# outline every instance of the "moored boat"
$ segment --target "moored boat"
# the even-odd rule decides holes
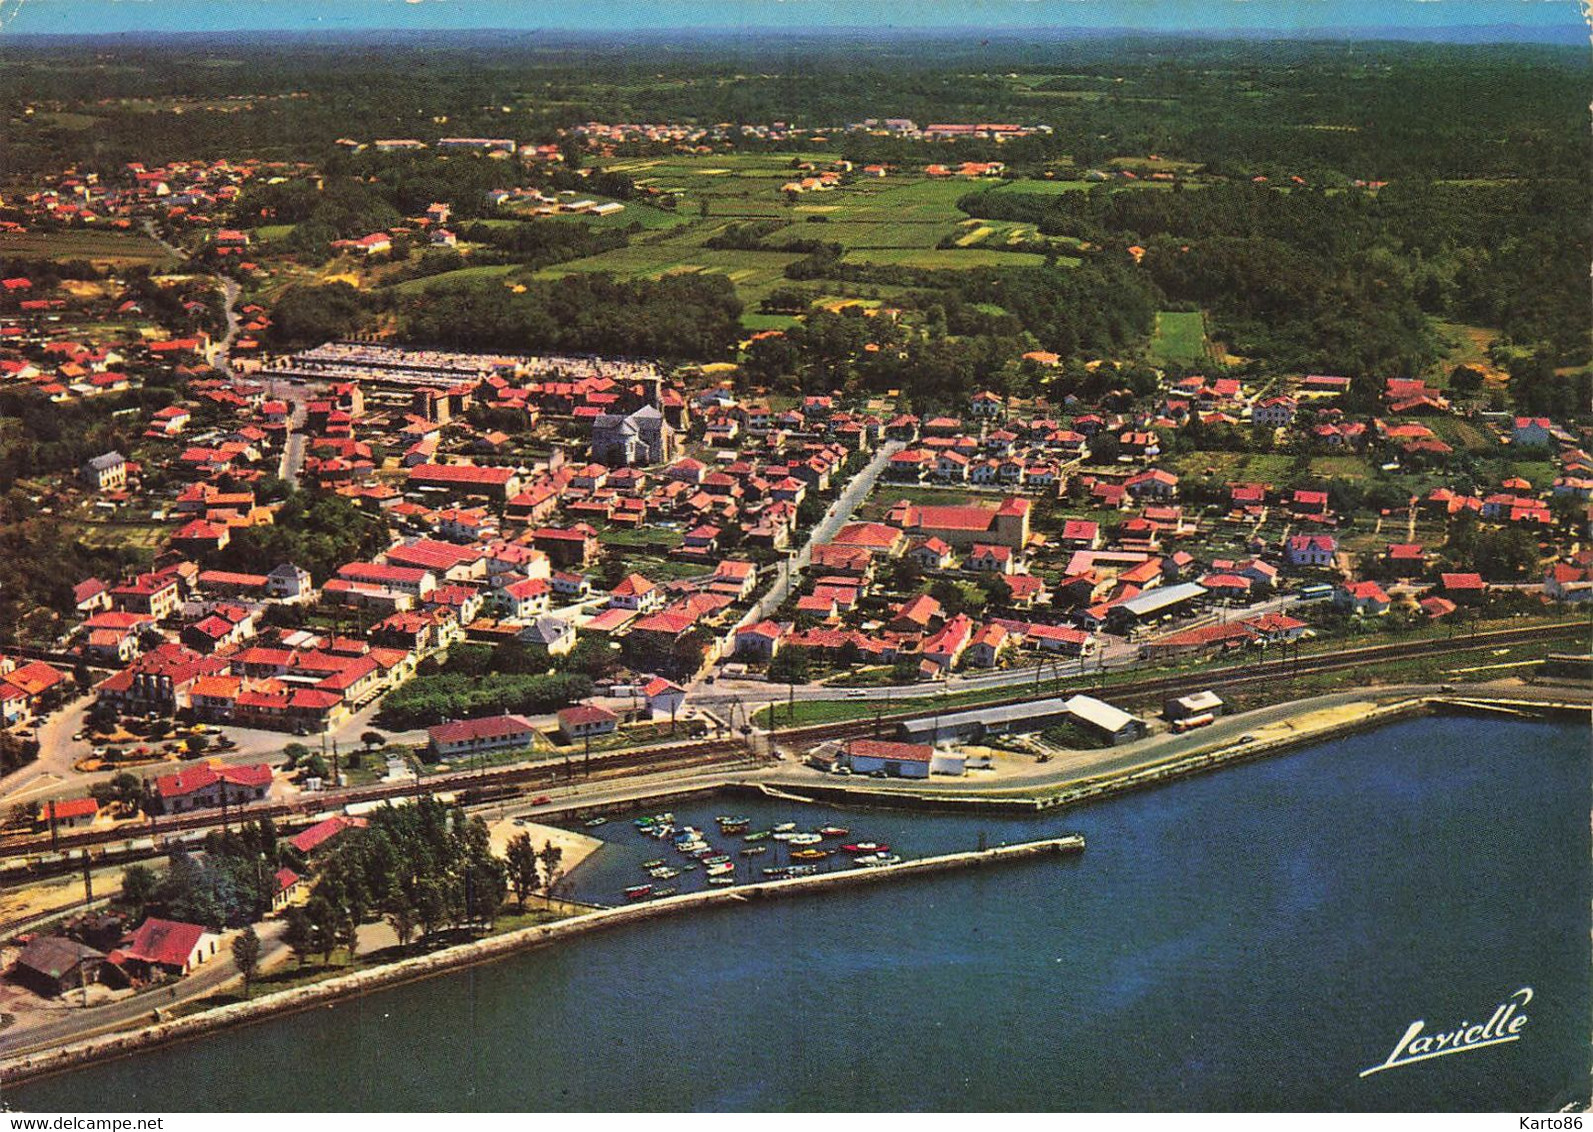
[[[850,831],[848,828],[829,825],[818,828],[817,832],[823,838],[842,838],[850,835]]]
[[[650,896],[655,899],[676,895],[678,890],[673,887],[663,887],[655,890]]]
[[[772,835],[772,830],[762,830],[750,833],[744,836],[743,840],[750,843],[769,839]]]
[[[597,828],[607,824],[608,820],[606,817],[596,817],[584,822],[585,828]]]
[[[807,846],[819,844],[823,839],[819,833],[792,833],[787,839],[789,844],[797,846]]]
[[[878,853],[860,857],[854,859],[854,863],[863,867],[879,867],[900,864],[903,859],[898,855]]]
[[[645,871],[663,866],[665,863],[663,859],[652,859],[654,860],[644,861],[641,866]]]
[[[791,852],[792,860],[812,861],[823,859],[831,855],[832,850],[805,848]]]
[[[651,894],[653,890],[653,886],[649,884],[645,884],[628,887],[623,890],[626,898],[630,900],[639,900],[645,898]]]
[[[716,820],[722,833],[729,834],[744,832],[750,827],[750,819],[745,817],[718,816]]]
[[[881,852],[886,852],[890,849],[889,845],[870,841],[861,841],[855,843],[842,845],[842,849],[846,852],[853,854],[861,854]]]
[[[719,885],[730,885],[736,883],[735,877],[731,874],[724,874],[707,877],[708,884]]]
[[[740,855],[744,857],[749,857],[759,855],[768,852],[768,846],[759,845],[740,849]]]
[[[796,826],[796,822],[785,822],[774,826],[773,831],[777,833],[784,832],[789,832],[795,830]]]
[[[657,879],[671,879],[679,875],[680,870],[666,866],[654,868],[649,870],[649,875]]]

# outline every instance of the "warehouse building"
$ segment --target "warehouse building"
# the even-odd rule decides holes
[[[1142,737],[1145,728],[1142,721],[1100,700],[1085,695],[1074,695],[942,714],[938,717],[911,720],[898,724],[898,738],[910,743],[960,742],[977,743],[994,736],[1031,733],[1065,723],[1079,723],[1114,744]]]
[[[1179,697],[1167,699],[1164,703],[1164,717],[1171,721],[1207,714],[1214,716],[1220,715],[1224,706],[1223,700],[1213,692],[1206,690]]]
[[[1136,596],[1111,607],[1107,614],[1107,627],[1114,632],[1123,633],[1135,627],[1153,623],[1176,614],[1186,612],[1208,592],[1205,588],[1197,583],[1190,582],[1150,589]]]

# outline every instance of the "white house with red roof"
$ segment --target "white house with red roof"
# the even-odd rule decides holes
[[[1369,580],[1345,585],[1338,591],[1335,601],[1341,606],[1350,609],[1355,615],[1366,615],[1381,616],[1387,613],[1391,603],[1389,597],[1376,581]]]
[[[1337,540],[1328,534],[1298,534],[1290,536],[1285,545],[1285,561],[1292,566],[1319,567],[1331,567],[1334,563],[1338,548]]]
[[[156,798],[162,813],[179,813],[221,806],[224,798],[228,806],[240,806],[264,799],[268,794],[273,778],[271,767],[264,763],[244,766],[215,766],[203,764],[187,768],[175,774],[160,776],[156,781]]]
[[[533,741],[534,728],[530,721],[521,716],[506,714],[445,723],[428,729],[428,743],[433,754],[440,759],[450,759],[506,749],[530,747]]]
[[[560,710],[557,714],[558,730],[567,743],[613,733],[618,728],[619,716],[597,705],[580,704]]]
[[[662,677],[654,677],[643,686],[642,693],[646,699],[650,715],[659,715],[676,716],[683,705],[687,694],[686,690],[677,684]]]
[[[621,608],[643,613],[652,612],[663,607],[664,595],[661,588],[640,574],[632,573],[623,578],[610,592],[609,606],[613,608]]]
[[[136,977],[151,978],[163,975],[182,976],[216,955],[221,938],[201,925],[150,917],[107,957]]]

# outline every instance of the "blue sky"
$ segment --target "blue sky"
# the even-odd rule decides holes
[[[1193,30],[1210,33],[1287,30],[1336,31],[1369,28],[1442,38],[1446,28],[1515,26],[1524,38],[1586,38],[1586,30],[1575,0],[0,0],[0,34],[59,34],[200,31],[498,28],[613,31],[680,28],[772,28],[796,31],[829,27],[1014,29],[1027,28],[1092,29],[1120,28],[1154,32]]]

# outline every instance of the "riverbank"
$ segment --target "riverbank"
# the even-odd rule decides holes
[[[53,1050],[0,1060],[0,1085],[10,1086],[91,1063],[138,1053],[212,1032],[322,1005],[340,999],[443,974],[525,950],[547,946],[588,933],[714,906],[742,906],[777,899],[952,871],[1083,852],[1085,845],[1082,835],[1069,835],[975,851],[940,855],[873,868],[863,868],[712,890],[583,914],[557,923],[518,930],[390,964],[167,1022],[154,1023],[136,1030],[87,1039]]]

